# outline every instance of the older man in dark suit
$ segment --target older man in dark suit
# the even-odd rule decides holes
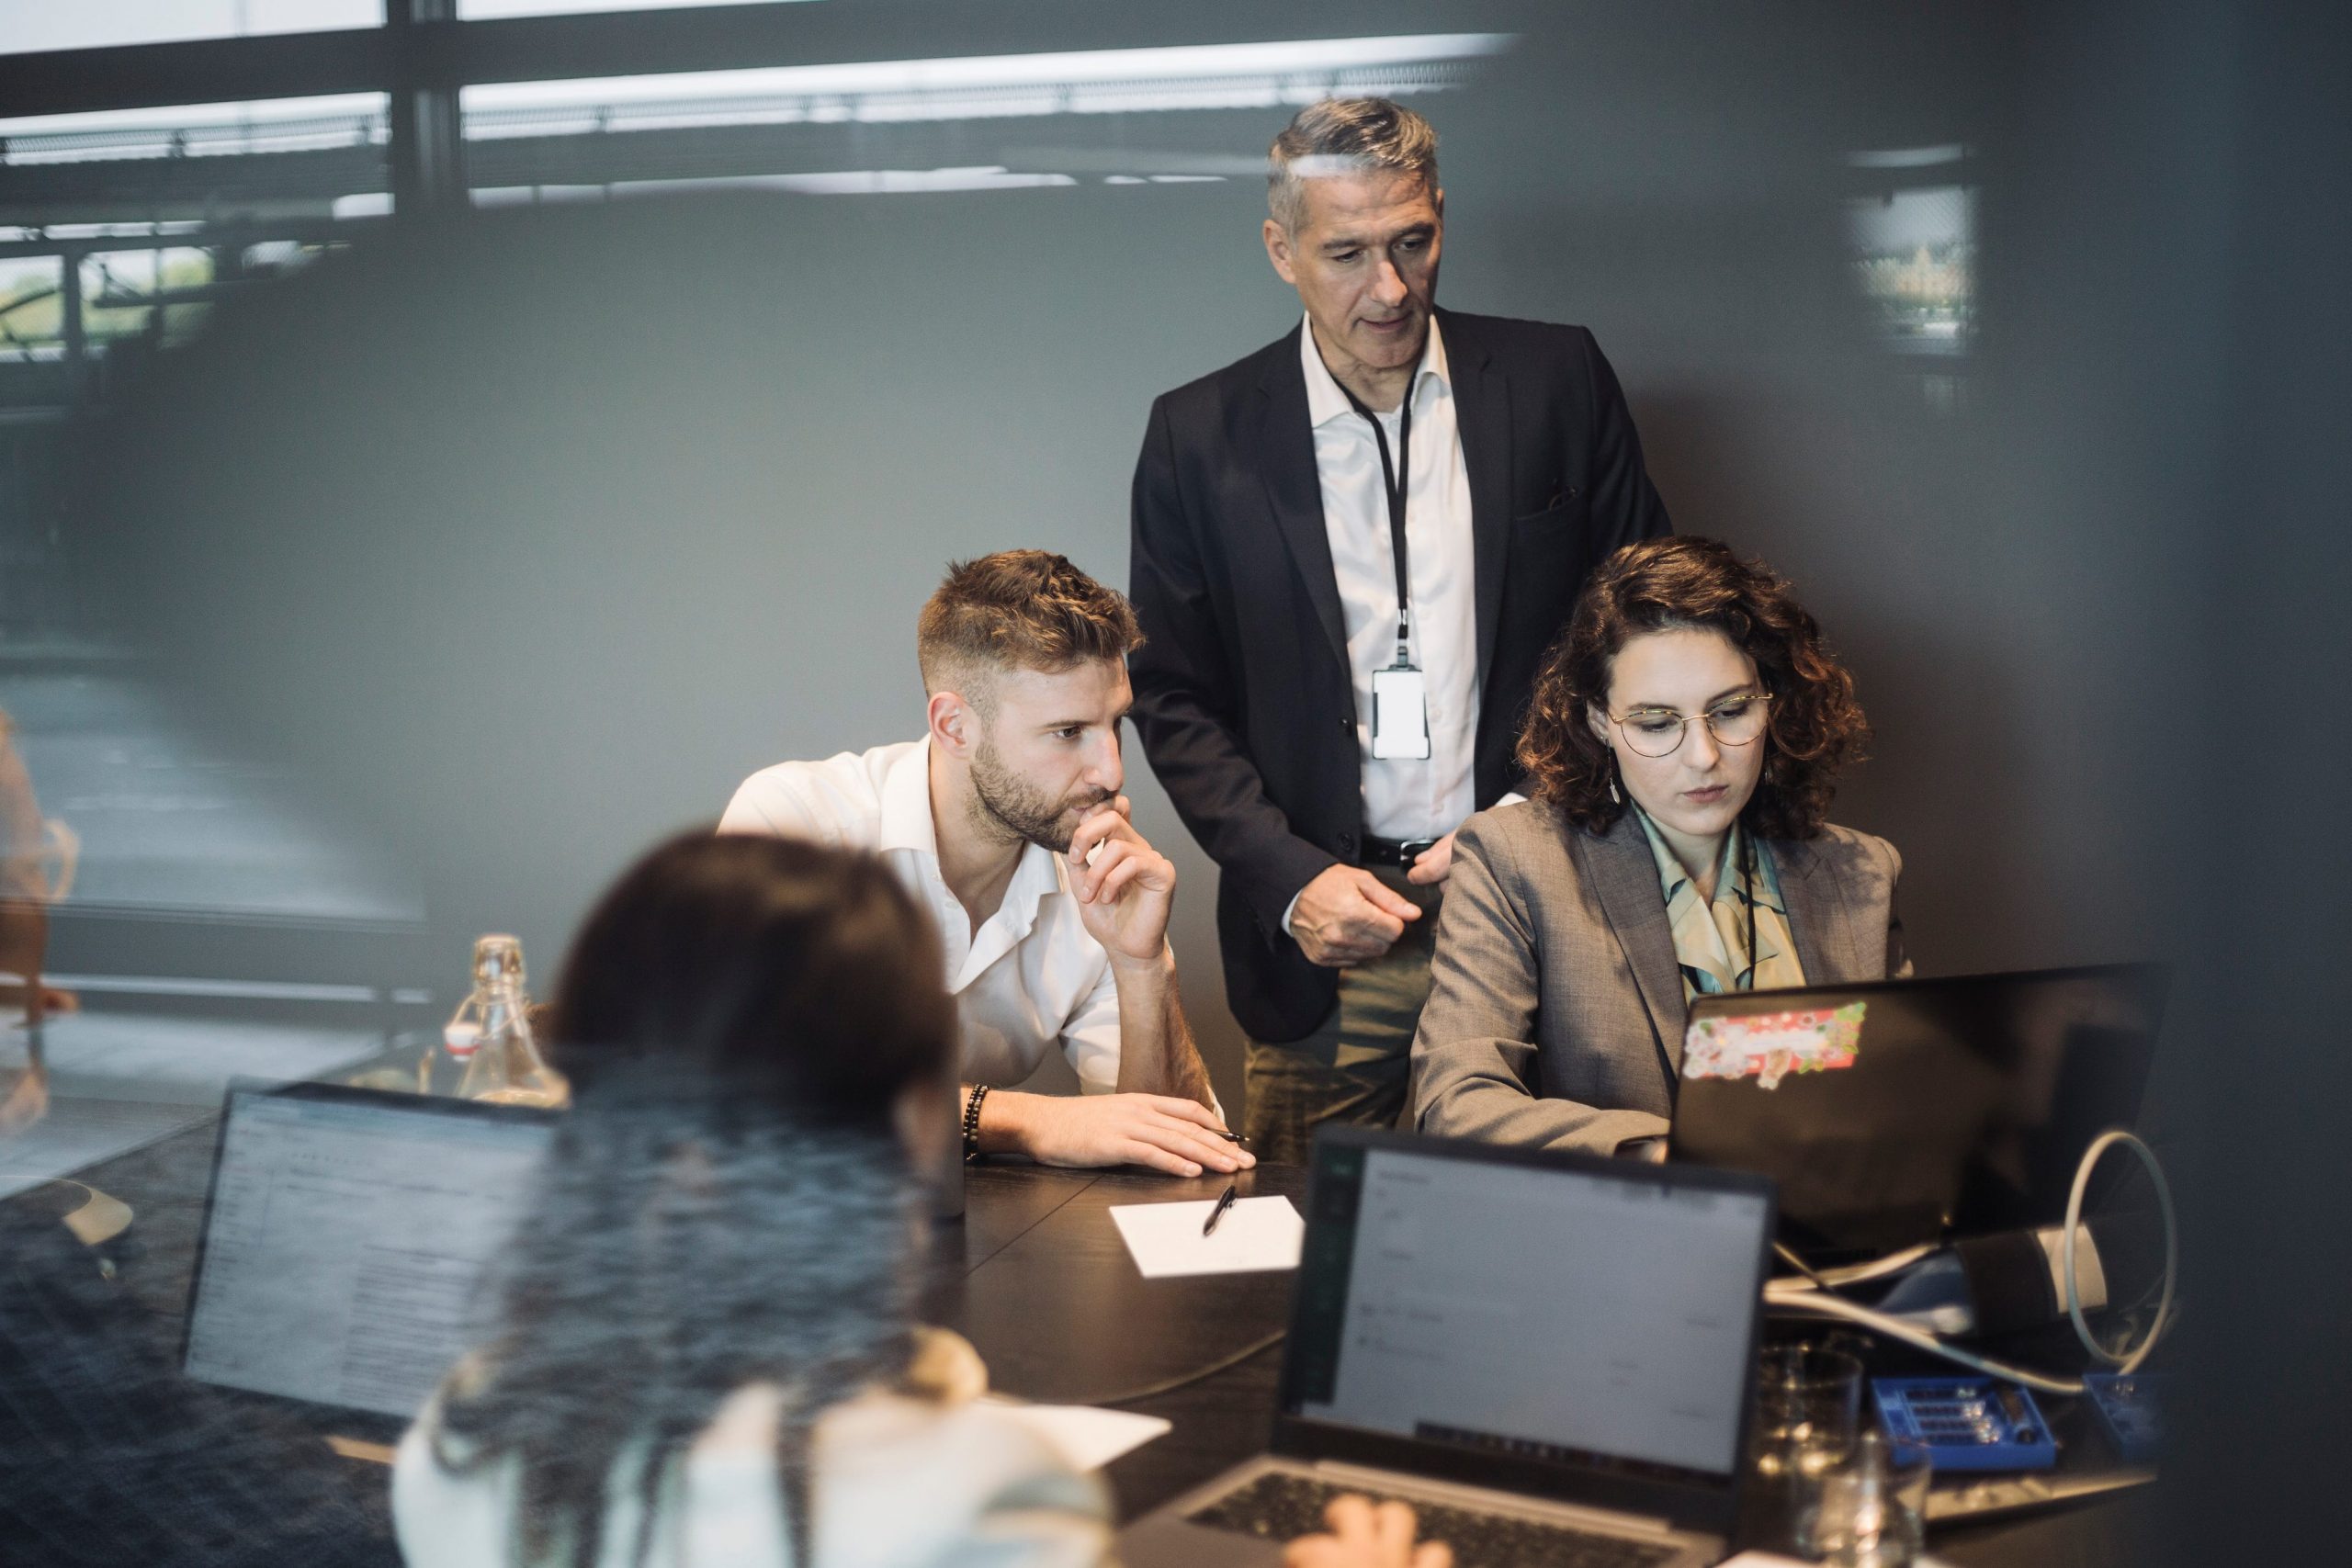
[[[1404,1109],[1408,1050],[1429,984],[1430,946],[1457,825],[1510,792],[1513,738],[1541,653],[1567,617],[1590,563],[1669,527],[1614,374],[1585,328],[1458,314],[1433,306],[1443,231],[1434,131],[1419,115],[1381,99],[1328,100],[1302,111],[1272,145],[1265,243],[1271,262],[1305,304],[1303,327],[1221,371],[1164,395],[1154,404],[1134,483],[1131,596],[1148,640],[1131,659],[1136,727],[1157,774],[1222,874],[1218,915],[1229,1002],[1249,1037],[1247,1129],[1261,1156],[1297,1159],[1320,1120],[1393,1123]]]

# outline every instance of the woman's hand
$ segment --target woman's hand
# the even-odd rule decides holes
[[[1453,1559],[1449,1547],[1434,1541],[1415,1545],[1416,1521],[1411,1508],[1393,1499],[1375,1506],[1364,1497],[1351,1495],[1335,1498],[1325,1510],[1329,1533],[1302,1537],[1289,1543],[1284,1554],[1285,1568],[1452,1568]]]
[[[1448,876],[1455,841],[1455,834],[1450,831],[1419,854],[1407,873],[1407,880],[1420,886],[1442,885]]]

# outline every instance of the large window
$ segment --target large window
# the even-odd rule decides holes
[[[1174,183],[1257,175],[1263,165],[1235,117],[1351,92],[1407,97],[1456,90],[1511,41],[1506,34],[1434,34],[1159,48],[894,60],[822,65],[472,85],[461,96],[469,174],[479,205],[725,182],[821,194],[906,193],[1104,183]]]
[[[1871,308],[1879,333],[1889,345],[1904,352],[1939,355],[1964,354],[1974,324],[1975,289],[1976,192],[1963,182],[1968,152],[1957,145],[1866,152],[1854,155],[1849,163],[1867,189],[1849,201],[1849,232],[1857,285]]]
[[[0,406],[48,405],[86,385],[79,367],[126,338],[160,345],[186,335],[222,289],[283,271],[287,261],[322,243],[320,227],[339,218],[380,213],[389,184],[387,98],[379,93],[137,108],[0,120],[0,362],[65,362],[67,378],[0,379]]]
[[[811,0],[457,0],[457,16],[468,20],[618,11],[650,10],[717,5],[788,4],[808,3]]]
[[[383,20],[383,0],[6,0],[0,6],[0,52],[25,52],[371,27]]]
[[[0,119],[0,164],[14,170],[62,164],[150,159],[172,160],[384,147],[389,133],[384,94],[353,94],[229,104],[218,103]]]
[[[53,254],[0,257],[0,359],[56,357],[62,341],[62,257]]]
[[[571,81],[479,85],[465,90],[466,130],[470,140],[572,132],[684,129],[720,125],[913,121],[1275,107],[1347,92],[1426,93],[1460,85],[1478,60],[1508,48],[1509,36],[1473,33],[932,59]]]

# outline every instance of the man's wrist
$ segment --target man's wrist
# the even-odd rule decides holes
[[[1286,936],[1301,893],[1332,866],[1351,863],[1318,845],[1285,833],[1216,861],[1229,886],[1238,886],[1258,919],[1261,930]]]
[[[1172,948],[1163,937],[1157,953],[1151,956],[1139,958],[1114,949],[1105,948],[1116,985],[1124,987],[1135,981],[1161,982],[1172,976],[1174,969]]]
[[[1028,1153],[1029,1114],[1037,1097],[1004,1089],[990,1089],[983,1100],[975,1134],[978,1154]]]

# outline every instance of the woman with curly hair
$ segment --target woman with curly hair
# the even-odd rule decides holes
[[[1852,682],[1781,577],[1713,541],[1685,536],[1650,540],[1620,549],[1589,579],[1564,639],[1545,657],[1517,750],[1532,799],[1481,812],[1461,829],[1437,937],[1432,989],[1412,1051],[1414,1118],[1420,1131],[1532,1145],[1645,1154],[1668,1131],[1690,999],[1699,994],[1894,977],[1910,973],[1894,899],[1901,859],[1885,840],[1826,822],[1837,772],[1858,757],[1868,732]]]

